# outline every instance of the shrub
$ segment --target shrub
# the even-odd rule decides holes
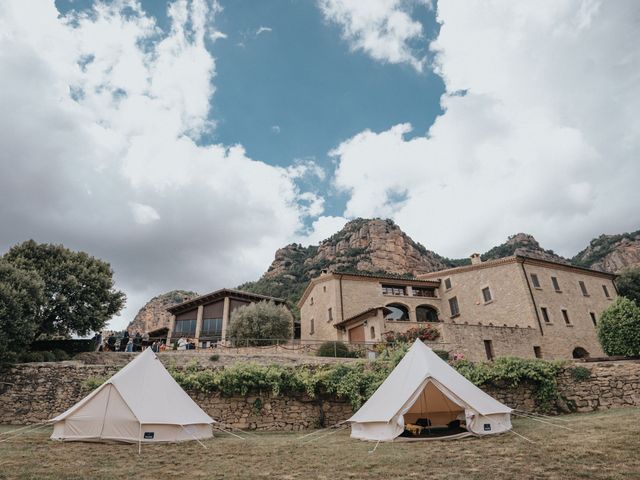
[[[614,355],[635,356],[640,355],[640,308],[634,301],[624,297],[619,297],[606,309],[603,312],[597,326],[599,340],[605,352],[609,355]]]
[[[531,383],[535,388],[535,398],[539,406],[544,409],[548,409],[558,397],[557,384],[557,376],[564,362],[552,362],[535,359],[524,359],[512,357],[501,357],[492,362],[473,363],[467,360],[456,361],[452,366],[473,383],[479,386],[490,385],[501,387],[505,385],[514,388],[525,382]]]
[[[54,356],[56,361],[62,361],[67,360],[70,358],[68,354],[63,350],[59,349],[56,349],[51,352],[55,355]]]
[[[620,295],[635,301],[640,306],[640,267],[631,267],[633,268],[628,268],[622,271],[615,281],[617,289]]]
[[[271,302],[263,302],[254,303],[235,309],[231,315],[228,332],[228,336],[234,345],[239,346],[245,345],[252,346],[272,345],[280,341],[292,339],[293,333],[293,319],[289,311],[284,307]]]
[[[327,341],[320,345],[316,353],[317,356],[322,357],[333,357],[350,358],[357,357],[355,353],[350,351],[348,347],[345,343],[338,341]]]
[[[572,378],[577,381],[583,381],[589,379],[591,375],[591,371],[588,368],[580,366],[575,367],[571,368],[570,367],[569,372]]]
[[[56,360],[55,354],[53,352],[49,351],[40,352],[42,353],[42,361],[47,362],[55,362]]]
[[[219,360],[220,356],[219,354],[212,354],[209,358],[209,360],[215,362]]]
[[[432,351],[442,359],[446,361],[448,361],[450,356],[448,351],[444,350],[437,350],[435,349]]]
[[[412,343],[417,339],[424,341],[434,341],[440,337],[440,332],[437,327],[430,325],[411,328],[403,332],[393,332],[395,331],[388,332],[383,335],[384,339],[387,343]]]
[[[84,387],[89,390],[94,390],[100,386],[106,381],[107,381],[109,377],[98,376],[96,377],[90,377],[83,381],[83,387]]]
[[[42,362],[44,361],[44,357],[43,352],[24,352],[18,355],[18,361],[26,363],[38,362]]]

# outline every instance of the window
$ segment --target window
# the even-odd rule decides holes
[[[532,284],[534,288],[541,288],[540,285],[540,283],[537,274],[533,274],[533,273],[529,276],[531,276]]]
[[[196,328],[196,319],[183,319],[179,320],[176,320],[175,325],[175,334],[182,336],[194,336]]]
[[[454,317],[460,315],[459,307],[457,299],[457,297],[453,297],[449,300],[449,304],[451,315],[451,317]]]
[[[446,290],[448,290],[452,288],[451,278],[446,278],[444,282]]]
[[[315,331],[314,324],[314,319],[311,319],[310,322],[310,334],[313,335]]]
[[[485,352],[488,360],[493,360],[494,358],[494,353],[493,349],[492,340],[484,340]]]
[[[375,330],[374,326],[371,326],[370,329],[370,335],[371,339],[375,339]]]
[[[547,323],[551,323],[549,315],[548,316],[548,311],[546,307],[541,307],[541,310],[544,322]]]
[[[436,297],[434,289],[421,287],[413,287],[412,290],[413,290],[413,294],[414,296],[427,297],[435,298]]]
[[[611,298],[608,290],[606,285],[602,285],[602,287],[606,297],[609,298]]]
[[[409,321],[409,315],[408,310],[405,306],[398,304],[393,304],[385,306],[390,312],[385,316],[385,320],[398,321]]]
[[[597,321],[596,316],[594,312],[590,312],[590,317],[592,322],[594,326],[597,326]]]
[[[535,358],[542,358],[541,346],[535,346],[533,347],[534,351]]]
[[[406,289],[404,286],[388,285],[382,285],[382,293],[385,295],[391,295],[402,296],[406,295]]]
[[[326,286],[327,285],[323,286],[323,292],[326,292],[327,288],[326,290]]]
[[[416,320],[419,322],[439,322],[438,315],[436,309],[427,305],[424,305],[416,307]]]
[[[579,285],[583,296],[589,296],[585,283],[583,281],[579,281]]]
[[[561,310],[564,321],[566,325],[571,325],[571,324],[568,313],[566,309],[563,309]]]
[[[203,323],[202,327],[201,336],[206,336],[221,337],[222,333],[222,328],[223,318],[210,318],[208,319],[203,319]]]
[[[313,305],[314,304],[314,300],[312,296],[310,299],[310,305]]]
[[[329,322],[333,321],[332,308],[328,308],[328,320]]]
[[[552,283],[554,288],[556,292],[561,292],[561,290],[558,281],[556,277],[551,277]]]
[[[492,300],[491,292],[489,287],[486,287],[482,289],[482,293],[483,297],[485,303],[491,302]]]

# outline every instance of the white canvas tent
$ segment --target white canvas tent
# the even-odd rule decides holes
[[[51,438],[56,440],[103,441],[132,442],[130,443],[175,442],[208,438],[212,437],[212,425],[216,422],[200,408],[174,380],[151,349],[147,349],[129,363],[97,389],[65,412],[49,421],[55,426]]]
[[[402,434],[406,423],[414,423],[419,419],[428,418],[432,426],[446,425],[457,419],[465,420],[467,430],[473,434],[482,435],[501,433],[511,429],[510,417],[512,409],[496,400],[474,385],[443,360],[421,341],[417,339],[405,356],[371,397],[348,421],[351,425],[353,438],[368,440],[390,441]]]

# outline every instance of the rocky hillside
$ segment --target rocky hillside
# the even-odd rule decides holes
[[[179,290],[174,290],[153,298],[143,307],[139,311],[127,328],[130,334],[141,333],[150,331],[169,326],[171,315],[165,310],[172,306],[194,298],[199,295],[195,292]]]
[[[592,240],[587,248],[578,253],[572,260],[573,264],[603,271],[617,273],[628,267],[640,267],[640,229],[638,231],[616,235],[602,235]]]
[[[449,260],[440,256],[414,241],[408,236],[391,220],[371,219],[356,219],[347,223],[344,228],[318,245],[305,247],[298,244],[292,244],[278,250],[270,267],[260,280],[242,285],[237,288],[288,299],[293,306],[297,302],[310,279],[320,274],[321,270],[326,268],[338,272],[366,272],[405,276],[410,276],[434,271],[457,265],[456,261]]]
[[[546,250],[542,248],[538,242],[532,235],[524,233],[519,233],[509,237],[506,242],[498,246],[494,247],[480,256],[483,261],[498,259],[514,255],[521,255],[546,260],[564,263],[570,263],[569,260],[554,253],[553,250]]]

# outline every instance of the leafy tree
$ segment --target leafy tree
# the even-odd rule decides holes
[[[28,271],[40,278],[44,286],[42,300],[37,318],[36,336],[43,334],[50,335],[69,335],[73,333],[84,335],[101,329],[111,317],[119,313],[123,306],[126,298],[125,294],[114,289],[113,271],[108,263],[93,257],[83,252],[74,252],[61,245],[43,244],[30,240],[13,247],[4,255],[3,259],[17,268]]]
[[[619,294],[636,302],[636,304],[640,305],[640,267],[636,267],[634,268],[629,268],[624,270],[615,281]]]
[[[618,355],[633,356],[640,355],[640,308],[634,301],[624,297],[618,297],[614,303],[604,310],[598,323],[598,337],[605,352],[609,355]]]
[[[293,319],[290,313],[285,307],[269,302],[262,301],[247,305],[234,310],[231,315],[227,336],[235,343],[241,345],[246,344],[252,346],[256,346],[273,344],[278,340],[287,340],[293,337]]]
[[[11,359],[11,352],[19,352],[28,347],[35,337],[38,325],[37,319],[42,302],[44,285],[39,276],[33,272],[21,270],[9,263],[0,259],[0,361]]]

